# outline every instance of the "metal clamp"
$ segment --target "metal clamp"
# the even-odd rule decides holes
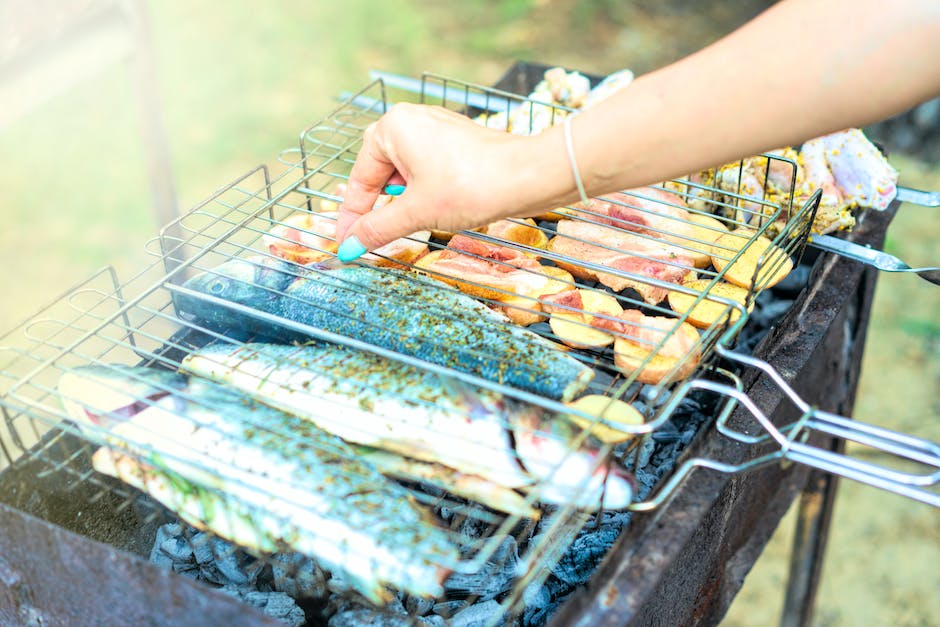
[[[927,489],[940,484],[940,444],[857,421],[812,407],[803,400],[771,365],[759,359],[734,352],[719,345],[715,348],[724,357],[761,370],[781,389],[802,414],[796,422],[783,428],[776,427],[745,392],[730,386],[712,383],[708,388],[733,398],[747,409],[768,434],[780,447],[780,457],[892,492],[935,506],[940,508],[940,493]],[[861,444],[901,462],[913,462],[931,469],[922,473],[900,471],[885,465],[862,461],[843,454],[838,454],[808,444],[803,440],[814,431]]]

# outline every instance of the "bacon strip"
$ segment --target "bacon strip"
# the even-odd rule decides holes
[[[578,261],[588,262],[671,283],[679,284],[695,264],[684,250],[670,245],[664,241],[644,238],[632,233],[595,223],[571,220],[560,220],[557,226],[557,236],[551,240],[549,247],[551,251]],[[596,280],[615,291],[619,292],[629,287],[635,289],[649,304],[658,304],[668,295],[668,288],[653,285],[640,279],[633,279],[598,271],[565,261],[555,261],[558,265],[578,277]]]

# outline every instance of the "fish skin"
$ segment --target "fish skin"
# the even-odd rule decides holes
[[[362,461],[345,442],[304,420],[252,401],[215,383],[163,370],[117,366],[87,366],[67,371],[59,381],[58,391],[69,416],[88,432],[93,425],[104,429],[106,442],[116,448],[109,467],[105,458],[101,465],[130,476],[157,476],[152,494],[190,522],[259,552],[289,549],[315,558],[324,568],[340,573],[365,597],[378,604],[391,598],[387,585],[429,598],[443,593],[442,582],[460,556],[457,546],[405,489],[382,476],[372,465]],[[186,495],[196,493],[198,504]]]
[[[607,466],[597,443],[583,437],[582,430],[563,417],[531,405],[523,404],[486,389],[475,388],[456,380],[362,351],[328,345],[300,346],[253,344],[236,347],[218,343],[191,354],[181,362],[182,369],[232,387],[258,401],[305,418],[348,441],[387,450],[419,460],[444,464],[462,473],[473,474],[507,487],[538,490],[542,501],[588,508],[602,505],[613,510],[629,506],[633,493],[632,478],[619,468]]]
[[[438,287],[415,273],[358,266],[307,270],[274,260],[257,261],[236,259],[186,282],[185,287],[298,322],[553,399],[568,401],[585,389],[595,372],[573,357],[558,351],[537,334],[507,323],[505,318],[468,296],[442,285]],[[186,294],[174,294],[179,311],[193,316],[226,333],[236,330],[259,335],[258,340],[288,342],[311,339],[288,329],[279,328]],[[275,297],[271,290],[284,291],[284,297]]]
[[[270,314],[278,314],[283,291],[304,271],[301,267],[278,258],[256,256],[249,259],[228,261],[211,270],[205,271],[186,281],[183,286],[198,293],[245,305]],[[219,306],[200,297],[180,292],[174,292],[172,298],[175,306],[179,312],[195,317],[211,328],[239,340],[254,338],[260,341],[289,342],[305,339],[303,335],[284,327],[274,326],[267,322],[231,309]]]
[[[540,520],[541,512],[530,505],[525,498],[515,491],[475,475],[464,474],[438,463],[417,461],[388,451],[369,447],[357,446],[356,451],[384,475],[403,480],[424,483],[467,499],[481,503],[497,511],[533,520]]]

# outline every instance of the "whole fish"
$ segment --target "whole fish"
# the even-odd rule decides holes
[[[306,421],[248,399],[215,383],[164,370],[115,366],[84,366],[64,373],[57,388],[69,416],[85,431],[103,433],[108,444],[116,448],[110,460],[99,454],[99,465],[154,496],[189,522],[256,551],[294,550],[315,558],[326,569],[341,572],[360,593],[378,604],[390,599],[387,584],[419,596],[438,596],[444,591],[441,584],[459,557],[458,547],[404,488],[391,482],[357,456],[345,442]]]
[[[356,446],[356,451],[367,461],[373,465],[384,475],[402,480],[426,484],[464,498],[481,503],[497,511],[537,521],[541,516],[541,511],[529,505],[526,499],[516,491],[474,475],[465,474],[441,464],[419,461],[385,450],[370,447]]]
[[[623,471],[606,465],[597,442],[585,437],[581,429],[565,418],[532,405],[523,404],[489,390],[471,387],[461,381],[361,351],[324,344],[298,347],[279,344],[248,344],[238,347],[218,343],[191,354],[182,361],[181,369],[228,385],[261,402],[306,419],[349,442],[385,449],[419,460],[439,463],[464,473],[476,475],[509,488],[526,488],[537,491],[540,501],[591,508],[601,505],[614,510],[628,506],[633,496],[633,480]]]
[[[505,318],[471,297],[411,272],[379,269],[368,266],[348,266],[330,269],[317,266],[305,268],[274,259],[236,259],[186,281],[185,288],[341,335],[553,399],[570,400],[587,386],[595,372],[573,357],[557,350],[540,336],[506,322]],[[285,342],[310,339],[303,334],[185,293],[174,294],[178,311],[189,314],[232,337]]]

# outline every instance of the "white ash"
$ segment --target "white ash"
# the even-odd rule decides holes
[[[459,598],[474,596],[478,602],[485,602],[496,598],[510,590],[514,582],[519,559],[516,540],[513,536],[505,536],[502,540],[493,554],[493,559],[486,563],[477,573],[453,573],[444,583],[445,594]]]
[[[502,611],[500,604],[496,601],[492,599],[476,603],[460,611],[454,615],[450,622],[450,627],[484,627],[492,624],[499,619]]]
[[[283,591],[275,589],[274,580],[271,569],[266,564],[247,555],[228,542],[178,523],[170,523],[158,528],[155,541],[150,557],[151,562],[198,581],[208,583],[258,609],[267,615],[293,626],[303,625],[306,621],[305,613],[297,604],[294,598]]]

